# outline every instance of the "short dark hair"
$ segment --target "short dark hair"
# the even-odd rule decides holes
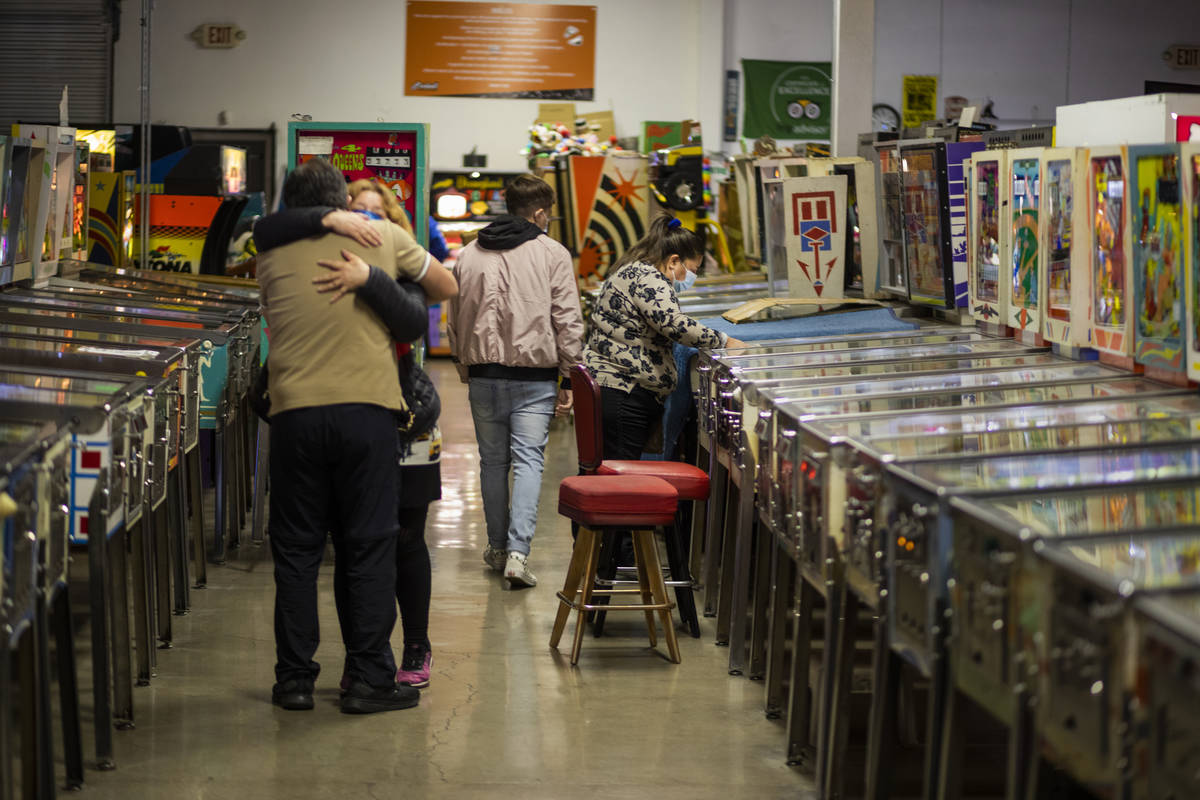
[[[505,191],[506,206],[509,214],[521,217],[529,217],[538,210],[542,209],[549,210],[555,205],[555,193],[552,187],[543,180],[531,174],[523,174],[515,177],[508,182]]]
[[[283,189],[283,204],[289,208],[328,206],[344,210],[348,206],[346,181],[343,173],[325,158],[317,157],[309,160],[300,165],[287,176]]]

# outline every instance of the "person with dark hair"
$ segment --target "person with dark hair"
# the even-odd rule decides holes
[[[647,234],[627,252],[609,272],[591,315],[591,333],[584,351],[584,363],[602,390],[603,459],[638,460],[662,418],[664,400],[675,387],[678,379],[672,349],[674,344],[710,348],[742,346],[738,340],[706,327],[681,311],[676,293],[690,286],[705,252],[703,239],[669,215],[663,213],[653,221]]]
[[[396,683],[397,668],[389,641],[397,617],[393,593],[396,577],[398,413],[406,412],[389,326],[356,294],[350,302],[334,302],[354,287],[350,275],[371,263],[388,283],[402,276],[418,282],[436,300],[445,299],[455,291],[454,278],[393,222],[371,222],[373,247],[328,235],[300,239],[268,250],[259,257],[257,273],[271,344],[268,390],[271,405],[270,458],[271,501],[269,529],[276,581],[275,624],[277,659],[272,701],[290,711],[313,708],[313,685],[321,667],[313,659],[318,643],[316,582],[327,533],[331,533],[345,568],[346,590],[340,616],[352,624],[343,625],[348,685],[341,702],[344,713],[367,713],[413,707],[419,700],[419,690]],[[306,205],[345,210],[348,199],[342,173],[324,159],[312,159],[295,170],[284,183],[284,203],[292,210]],[[315,285],[328,290],[334,299],[313,289]]]
[[[461,291],[446,314],[451,352],[469,389],[469,399],[479,448],[481,485],[488,541],[482,560],[515,587],[536,585],[537,579],[527,565],[536,523],[545,451],[551,417],[569,412],[573,400],[566,379],[581,353],[583,325],[572,259],[564,246],[545,235],[555,198],[553,188],[533,175],[519,175],[508,183],[505,196],[508,213],[480,231],[477,239],[461,250],[454,269]]]

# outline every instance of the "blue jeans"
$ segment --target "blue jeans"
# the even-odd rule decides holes
[[[489,545],[528,556],[536,525],[538,505],[549,426],[554,414],[557,391],[554,381],[525,381],[496,378],[470,378],[469,383],[469,398],[480,456],[481,488]],[[512,473],[511,507],[509,493],[510,468]]]

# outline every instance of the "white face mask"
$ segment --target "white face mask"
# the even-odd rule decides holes
[[[685,274],[685,278],[682,280],[673,280],[673,284],[674,288],[677,293],[685,291],[693,286],[697,278],[697,273],[688,270]]]

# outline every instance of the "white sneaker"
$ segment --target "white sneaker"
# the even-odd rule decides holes
[[[513,588],[521,586],[531,587],[537,585],[537,578],[527,567],[527,557],[515,551],[509,551],[504,570],[504,576]]]
[[[489,544],[485,549],[483,553],[483,562],[496,572],[503,572],[506,566],[507,551],[503,549],[499,549],[495,548]]]

